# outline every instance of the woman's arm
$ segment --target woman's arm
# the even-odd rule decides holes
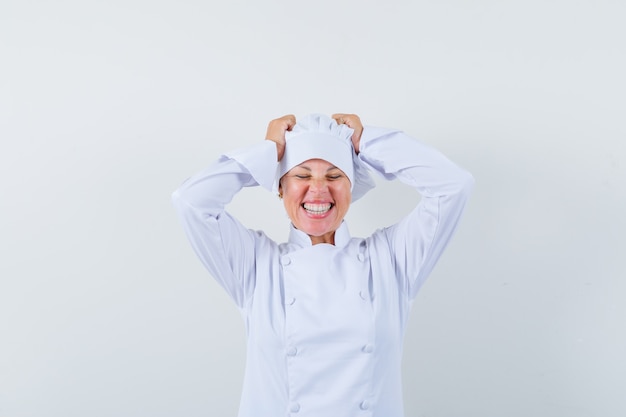
[[[206,169],[188,179],[173,193],[172,198],[187,237],[200,260],[240,308],[252,297],[256,280],[256,246],[262,234],[249,230],[225,211],[225,207],[243,187],[262,185],[269,190],[272,189],[278,161],[283,155],[285,144],[285,131],[290,130],[295,123],[295,116],[289,115],[271,121],[268,126],[266,140],[253,146],[228,153]]]
[[[276,147],[272,142],[264,141],[251,147],[239,150],[223,156],[216,162],[204,170],[186,180],[171,196],[187,237],[199,259],[240,308],[252,297],[255,284],[255,257],[256,233],[247,229],[238,221],[225,211],[225,207],[242,188],[269,182],[270,188],[276,169]]]
[[[475,180],[471,174],[453,163],[440,152],[408,136],[401,131],[372,127],[365,127],[359,141],[359,160],[388,180],[397,179],[416,189],[422,196],[420,203],[400,222],[382,231],[392,254],[396,274],[410,298],[414,297],[442,254],[457,227]]]

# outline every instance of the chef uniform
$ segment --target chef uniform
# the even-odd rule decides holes
[[[276,143],[267,140],[223,156],[210,167],[187,180],[172,196],[188,238],[201,261],[235,302],[244,318],[247,337],[247,359],[239,417],[400,417],[404,416],[401,380],[402,345],[407,320],[413,299],[447,244],[457,225],[473,184],[473,177],[434,149],[411,138],[399,131],[365,126],[360,143],[360,153],[348,153],[353,165],[350,175],[353,201],[374,185],[366,172],[370,169],[388,179],[397,179],[416,189],[422,196],[420,203],[399,223],[377,231],[367,238],[352,238],[344,221],[335,233],[334,244],[312,244],[309,236],[291,226],[288,242],[277,244],[262,232],[249,230],[226,212],[224,206],[244,187],[259,185],[276,190],[277,179],[292,166],[321,155],[312,150],[307,159],[289,158],[290,144],[307,132],[335,135],[350,146],[351,128],[315,114],[314,119],[322,122],[288,132],[284,160],[292,160],[286,166],[277,165]],[[336,163],[328,152],[326,160],[348,172],[345,159]]]

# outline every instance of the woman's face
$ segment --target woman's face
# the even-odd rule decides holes
[[[340,225],[349,208],[351,201],[351,183],[347,176],[338,168],[323,159],[310,159],[294,167],[281,178],[280,189],[286,211],[294,226],[310,236],[313,244],[322,243],[334,244],[334,233]]]

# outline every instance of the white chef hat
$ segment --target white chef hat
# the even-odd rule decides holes
[[[277,191],[280,178],[294,167],[309,159],[323,159],[340,169],[344,172],[351,182],[352,202],[361,197],[375,185],[367,169],[359,159],[354,151],[351,139],[354,130],[343,124],[337,124],[335,120],[323,114],[311,114],[299,119],[293,129],[285,134],[286,143],[284,155],[279,164],[274,186]]]

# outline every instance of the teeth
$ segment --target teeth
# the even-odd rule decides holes
[[[332,208],[332,203],[320,204],[311,204],[303,203],[303,208],[309,212],[316,214],[321,214],[326,212]]]

